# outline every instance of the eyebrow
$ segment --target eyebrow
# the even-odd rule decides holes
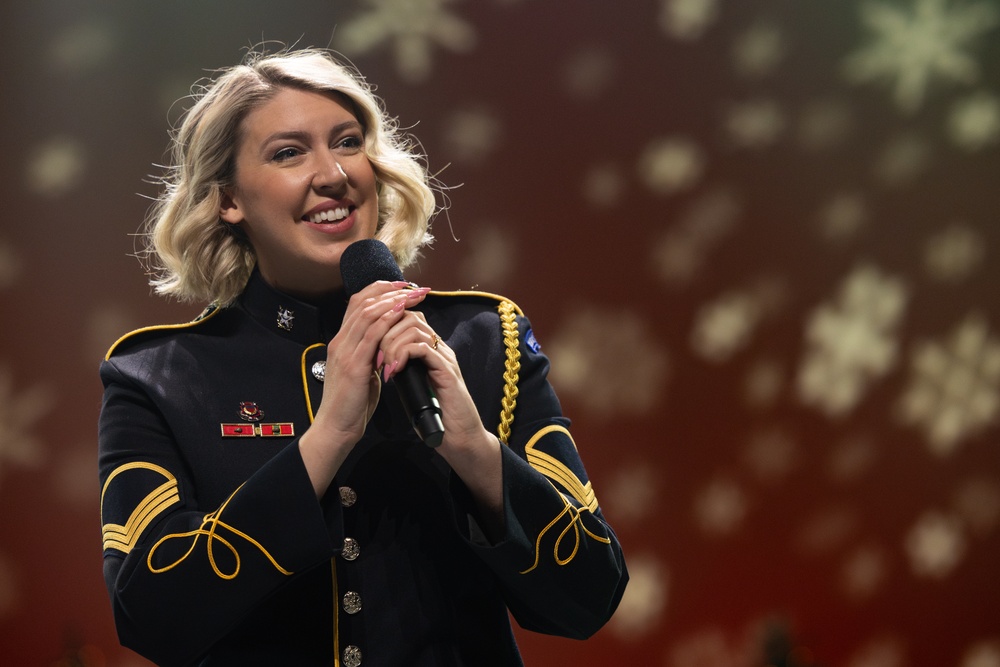
[[[305,141],[310,137],[310,133],[299,130],[288,130],[273,133],[264,139],[260,145],[263,148],[276,141],[292,139],[301,141]],[[348,130],[355,129],[362,130],[361,124],[355,120],[351,120],[339,124],[331,128],[330,135],[336,135]]]

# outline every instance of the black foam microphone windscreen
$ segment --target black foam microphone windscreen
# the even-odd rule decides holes
[[[404,280],[403,275],[390,250],[384,243],[375,239],[363,239],[350,244],[343,252],[340,260],[341,272],[344,287],[348,298],[372,283],[380,280],[391,281],[399,281]]]
[[[394,381],[406,414],[420,438],[429,446],[436,447],[441,443],[444,433],[440,404],[431,387],[427,375],[426,365],[420,359],[410,359],[406,366],[396,374]],[[375,281],[400,281],[405,279],[389,248],[383,242],[373,239],[363,239],[350,244],[343,252],[340,261],[341,275],[346,294],[349,298]]]

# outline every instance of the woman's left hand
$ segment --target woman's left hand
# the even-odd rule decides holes
[[[421,359],[427,367],[429,381],[441,405],[445,433],[441,444],[437,449],[470,490],[482,508],[495,518],[502,517],[502,470],[499,440],[484,427],[475,404],[467,388],[454,352],[443,341],[430,326],[421,312],[407,311],[402,319],[394,325],[382,339],[380,347],[384,359],[383,378],[387,381],[397,374],[413,359]]]

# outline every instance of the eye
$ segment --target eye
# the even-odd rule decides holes
[[[297,148],[293,147],[286,147],[279,150],[272,156],[272,160],[279,162],[286,161],[300,155],[301,151]]]
[[[351,135],[342,139],[336,146],[338,148],[350,151],[356,151],[361,149],[364,144],[363,138],[359,135]]]

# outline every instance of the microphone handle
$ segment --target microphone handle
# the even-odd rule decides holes
[[[442,411],[438,400],[430,386],[425,363],[418,359],[411,359],[403,370],[396,374],[394,378],[400,398],[407,416],[412,426],[425,444],[431,447],[438,447],[443,439],[444,429],[441,417]]]

